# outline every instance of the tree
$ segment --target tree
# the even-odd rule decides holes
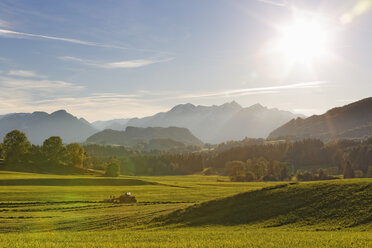
[[[232,182],[233,181],[244,181],[246,173],[245,172],[246,167],[244,162],[240,161],[231,161],[226,163],[226,170]]]
[[[51,136],[50,138],[46,139],[43,143],[42,148],[42,152],[45,157],[46,161],[52,164],[53,165],[59,165],[62,163],[65,153],[64,147],[61,138],[57,136]]]
[[[256,177],[253,172],[249,171],[246,171],[245,177],[245,181],[252,182],[250,181],[255,181],[256,179]]]
[[[251,171],[256,175],[257,179],[260,179],[267,174],[267,169],[269,162],[264,157],[260,157],[256,159],[253,159],[252,164],[250,168]]]
[[[313,178],[313,174],[311,172],[307,171],[301,172],[303,171],[297,171],[296,177],[298,181],[311,181],[315,178]]]
[[[288,168],[288,165],[284,163],[282,163],[282,166],[280,170],[279,176],[279,180],[282,181],[287,180],[289,177],[290,172]]]
[[[83,167],[86,168],[92,168],[93,166],[93,161],[92,157],[88,156],[85,154],[84,153]]]
[[[26,154],[28,153],[31,146],[30,142],[28,140],[26,134],[18,130],[14,130],[10,132],[4,137],[3,148],[3,152],[4,158],[7,163],[15,163],[20,162],[24,159]]]
[[[0,159],[4,158],[3,157],[3,145],[4,144],[0,143]]]
[[[67,157],[70,165],[74,166],[75,167],[82,168],[83,166],[85,156],[85,152],[83,147],[80,144],[76,143],[71,143],[66,146]]]
[[[318,180],[327,180],[329,177],[326,172],[322,169],[319,169],[318,172]]]
[[[110,160],[107,165],[106,168],[105,176],[112,177],[118,177],[120,174],[120,168],[119,161],[116,159],[114,158]]]
[[[344,171],[344,178],[354,178],[355,176],[354,171],[350,162],[347,160],[345,164]]]

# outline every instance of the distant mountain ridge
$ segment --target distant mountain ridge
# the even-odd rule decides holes
[[[100,130],[108,129],[119,130],[124,130],[126,126],[127,122],[131,119],[125,118],[121,119],[116,119],[104,121],[95,121],[91,123],[94,127]]]
[[[26,133],[32,143],[37,144],[41,144],[46,138],[56,135],[61,137],[65,143],[76,142],[83,142],[89,137],[100,130],[106,129],[110,129],[122,131],[128,126],[139,127],[161,127],[165,128],[170,127],[176,127],[187,128],[194,135],[204,142],[215,144],[231,140],[241,140],[247,137],[252,138],[266,138],[271,131],[298,116],[287,111],[283,111],[276,109],[270,109],[259,104],[244,108],[235,101],[218,106],[216,105],[210,106],[196,106],[190,103],[177,105],[167,112],[163,112],[150,116],[142,118],[122,119],[117,119],[106,121],[98,121],[91,123],[82,118],[79,119],[63,110],[60,110],[50,114],[43,112],[6,114],[0,116],[0,140],[11,130],[18,129]],[[165,137],[156,137],[160,139],[168,139]]]
[[[21,113],[7,114],[7,115],[0,117],[0,139],[2,140],[7,133],[15,129],[25,132],[31,143],[36,144],[42,144],[44,140],[52,136],[60,136],[64,143],[81,142],[85,141],[85,139],[97,131],[89,122],[82,118],[79,119],[63,110],[60,110],[49,114],[45,112]]]
[[[340,107],[334,108],[321,115],[314,115],[305,119],[300,118],[292,120],[272,132],[269,136],[270,139],[277,139],[283,137],[290,137],[295,139],[316,138],[326,141],[337,139],[364,139],[372,136],[372,97],[371,97]]]
[[[127,124],[128,126],[145,127],[164,127],[175,126],[188,128],[195,136],[208,143],[219,143],[230,140],[241,140],[246,137],[255,138],[266,138],[271,131],[292,119],[299,116],[287,111],[283,111],[276,109],[269,109],[259,104],[244,108],[234,101],[232,102],[223,104],[219,106],[196,106],[190,103],[177,105],[167,112],[163,112],[147,117],[130,119]]]
[[[144,128],[134,127],[128,126],[124,131],[120,131],[107,129],[103,131],[97,133],[91,136],[87,139],[87,143],[104,144],[132,146],[142,143],[152,143],[157,140],[164,140],[168,139],[175,142],[180,142],[186,145],[202,146],[204,142],[202,142],[192,134],[189,130],[185,128],[173,127],[161,128],[163,127],[152,127]]]

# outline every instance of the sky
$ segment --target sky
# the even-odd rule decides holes
[[[320,114],[333,107],[341,106],[366,97],[372,97],[372,0],[176,0],[67,0],[61,1],[39,0],[0,0],[0,115],[8,113],[42,111],[51,112],[62,109],[90,121],[149,116],[161,111],[166,111],[178,104],[191,103],[198,105],[218,105],[235,100],[244,107],[259,103],[270,108],[277,108],[307,115]]]

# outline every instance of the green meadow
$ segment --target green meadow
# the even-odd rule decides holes
[[[0,247],[346,247],[372,247],[372,179],[356,179],[301,183],[285,182],[229,182],[225,177],[192,175],[187,176],[139,177],[123,176],[116,178],[89,176],[66,176],[10,172],[2,171],[0,175]],[[138,203],[128,204],[102,203],[112,195],[116,196],[128,191],[135,195]]]

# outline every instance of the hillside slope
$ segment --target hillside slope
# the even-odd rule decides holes
[[[290,185],[286,184],[240,194],[230,197],[210,201],[171,213],[156,220],[168,224],[199,225],[226,225],[255,224],[266,227],[273,227],[289,225],[294,225],[298,227],[303,227],[310,226],[320,228],[346,228],[358,226],[362,228],[372,229],[372,180],[364,179],[366,180],[344,180],[295,184]]]
[[[295,139],[316,138],[324,140],[322,141],[327,141],[335,139],[342,139],[346,138],[353,139],[363,139],[368,137],[372,137],[372,97],[370,97],[344,106],[332,109],[321,115],[315,115],[305,119],[298,118],[290,121],[272,132],[269,136],[270,139],[275,139],[283,137],[291,137]]]
[[[25,132],[31,143],[36,144],[42,144],[44,140],[52,136],[60,136],[64,143],[79,142],[85,141],[87,137],[98,131],[93,127],[84,119],[79,119],[63,110],[59,110],[50,114],[43,112],[24,113],[14,114],[9,114],[0,119],[0,139],[2,140],[7,133],[15,129]]]
[[[186,128],[172,127],[165,128],[157,127],[140,128],[136,127],[127,127],[125,131],[120,131],[112,130],[108,129],[97,133],[89,137],[87,140],[88,143],[105,144],[111,144],[118,145],[131,146],[136,145],[140,143],[151,143],[151,141],[162,139],[168,139],[188,145],[202,146],[204,144],[198,139]]]

